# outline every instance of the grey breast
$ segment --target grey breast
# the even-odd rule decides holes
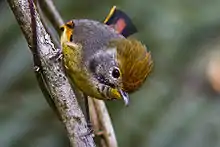
[[[101,49],[103,49],[103,46],[106,46],[110,40],[120,38],[125,38],[120,34],[115,31],[115,30],[104,24],[100,22],[92,20],[84,19],[78,19],[74,20],[73,20],[75,24],[73,36],[73,42],[82,44],[84,52],[83,57],[83,59],[89,59],[91,56],[92,55]]]

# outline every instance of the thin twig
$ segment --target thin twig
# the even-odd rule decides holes
[[[70,140],[71,146],[76,147],[94,147],[95,145],[91,134],[85,135],[88,131],[87,124],[84,116],[79,106],[74,93],[63,71],[61,63],[55,60],[51,60],[51,57],[54,57],[56,50],[52,42],[50,37],[43,26],[41,21],[40,21],[38,13],[35,13],[36,27],[36,31],[37,47],[42,67],[43,73],[48,84],[48,88],[51,93],[54,102],[61,116],[64,125],[66,129]],[[7,0],[19,24],[28,43],[30,48],[33,44],[33,31],[31,28],[31,21],[30,8],[27,0]]]
[[[91,99],[90,97],[89,102],[90,110],[90,114],[95,133],[96,135],[101,137],[102,141],[99,143],[103,146],[101,147],[118,147],[117,141],[115,135],[115,134],[111,121],[110,116],[109,116],[107,108],[104,102],[104,101],[96,99]]]
[[[39,0],[38,2],[41,8],[47,17],[53,25],[57,31],[58,32],[60,31],[59,27],[64,24],[64,22],[62,18],[56,8],[52,0]],[[49,16],[51,17],[48,17]]]

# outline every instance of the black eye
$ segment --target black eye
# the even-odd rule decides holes
[[[115,68],[114,68],[112,72],[112,76],[115,78],[119,78],[120,77],[120,73],[119,69]]]

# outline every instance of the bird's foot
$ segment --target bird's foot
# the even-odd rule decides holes
[[[87,124],[88,130],[89,135],[93,134],[94,136],[94,132],[93,127],[91,122]]]
[[[87,132],[82,134],[81,137],[86,137],[84,136],[92,135],[92,137],[96,136],[94,135],[94,131],[91,123],[88,123],[87,125],[88,131]]]
[[[62,51],[63,50],[59,49],[58,50],[55,54],[50,57],[50,60],[53,60],[58,61],[62,59]]]

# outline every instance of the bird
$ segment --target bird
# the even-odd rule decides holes
[[[147,50],[146,46],[140,41],[134,38],[129,38],[129,36],[137,31],[136,28],[125,13],[114,6],[105,20],[102,22],[96,20],[86,19],[72,19],[60,27],[61,32],[60,43],[61,43],[63,64],[71,82],[86,95],[101,100],[107,100],[122,99],[127,106],[129,103],[129,94],[137,91],[146,80],[146,79],[153,69],[153,61],[151,56],[151,52]]]

